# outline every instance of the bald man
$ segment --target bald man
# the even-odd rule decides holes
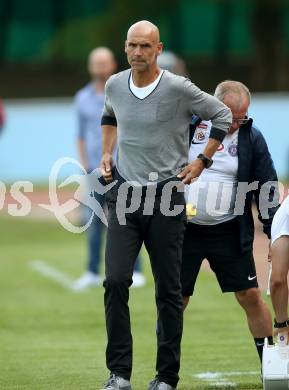
[[[248,118],[248,110],[251,98],[249,89],[242,82],[228,80],[221,83],[216,87],[215,96],[222,101],[231,109],[233,116],[233,122],[227,134],[215,155],[213,167],[203,172],[200,176],[198,181],[191,184],[188,193],[188,203],[196,206],[197,214],[193,216],[187,226],[184,239],[181,281],[184,300],[184,308],[189,303],[189,298],[193,293],[197,277],[204,257],[208,260],[211,268],[215,273],[222,292],[234,292],[236,299],[246,314],[248,325],[261,361],[264,342],[266,336],[272,344],[272,321],[269,309],[263,300],[259,289],[253,255],[254,225],[252,213],[252,201],[254,196],[259,212],[258,216],[263,226],[264,232],[270,240],[270,233],[273,217],[278,207],[278,190],[277,186],[278,178],[265,140],[261,132],[253,126],[253,120]],[[195,116],[193,126],[194,132],[190,148],[189,160],[193,160],[206,146],[212,123]],[[244,209],[240,210],[237,201],[238,183],[248,183],[257,182],[258,186],[254,191],[250,191],[240,200],[245,202]],[[276,188],[262,196],[261,187],[268,182],[276,182]],[[263,200],[267,202],[268,198],[275,201],[269,206],[268,215],[265,214]]]
[[[116,62],[113,54],[111,50],[105,47],[97,47],[89,53],[88,62],[88,70],[92,81],[76,94],[75,100],[78,122],[78,132],[77,143],[80,162],[87,172],[90,173],[96,168],[100,167],[102,148],[101,117],[104,104],[104,89],[106,81],[116,70]],[[101,247],[101,240],[104,230],[104,225],[98,217],[95,215],[88,230],[88,255],[87,270],[80,278],[75,281],[74,286],[74,291],[81,291],[91,287],[101,286],[102,280],[100,273]],[[140,259],[137,257],[133,278],[133,287],[142,287],[145,283],[145,279],[140,268]],[[102,207],[106,200],[103,195],[94,193]]]
[[[158,27],[147,21],[139,21],[129,28],[125,45],[125,51],[131,68],[112,76],[106,84],[105,97],[105,106],[102,119],[103,131],[103,145],[102,172],[107,181],[116,180],[116,184],[107,194],[109,209],[106,253],[105,306],[108,341],[106,355],[110,377],[102,389],[111,390],[128,390],[132,388],[130,382],[132,367],[132,340],[128,302],[134,258],[144,241],[149,254],[155,285],[158,319],[156,377],[148,386],[148,390],[173,390],[177,386],[180,361],[180,345],[182,333],[182,304],[180,280],[181,253],[185,219],[185,204],[182,184],[189,182],[197,176],[212,163],[211,158],[230,127],[231,121],[231,112],[223,103],[202,91],[187,79],[163,70],[157,65],[157,58],[162,51]],[[187,164],[189,144],[189,124],[193,113],[212,119],[213,125],[207,147],[191,164]],[[113,161],[112,152],[117,139],[118,152],[115,167]],[[125,213],[125,221],[119,218]],[[124,191],[128,186],[127,197]]]

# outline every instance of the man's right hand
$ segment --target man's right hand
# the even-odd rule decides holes
[[[102,157],[100,166],[103,177],[107,182],[111,181],[113,179],[112,177],[112,173],[113,159],[111,154],[109,153],[104,153]]]

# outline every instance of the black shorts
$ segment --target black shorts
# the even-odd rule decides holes
[[[215,273],[222,292],[235,292],[251,288],[258,287],[256,270],[252,251],[241,253],[240,247],[239,230],[237,218],[233,220],[215,225],[206,226],[189,223],[187,225],[184,238],[181,279],[183,296],[189,296],[193,294],[195,284],[203,259],[207,259],[211,268]]]

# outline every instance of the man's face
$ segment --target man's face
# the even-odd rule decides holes
[[[152,33],[148,34],[135,32],[132,32],[128,37],[125,43],[125,50],[129,64],[130,64],[132,69],[139,72],[143,72],[149,70],[151,66],[156,64],[157,60],[157,56],[161,53],[162,49],[162,43],[157,41]]]
[[[244,96],[241,103],[235,99],[234,99],[229,96],[224,98],[224,104],[228,106],[231,110],[232,114],[232,124],[229,130],[229,134],[231,134],[238,130],[242,124],[246,123],[246,117],[248,112],[249,104],[248,99]]]
[[[98,80],[105,81],[115,72],[116,68],[116,64],[113,57],[108,53],[103,52],[105,53],[98,53],[93,56],[90,60],[89,65],[89,72],[93,80]]]

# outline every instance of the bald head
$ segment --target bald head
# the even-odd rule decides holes
[[[97,79],[102,81],[106,81],[116,70],[116,63],[113,52],[109,49],[105,47],[97,47],[90,52],[88,59],[88,68],[90,75],[92,79]]]
[[[129,29],[127,33],[127,39],[128,39],[133,36],[144,36],[149,37],[156,43],[160,42],[160,35],[158,27],[149,21],[143,20],[133,24]]]
[[[131,65],[133,73],[142,74],[142,75],[155,74],[158,68],[157,61],[157,57],[162,51],[163,46],[160,39],[159,29],[151,22],[143,20],[132,25],[129,29],[127,35],[127,39],[125,43],[125,50],[129,64]]]

